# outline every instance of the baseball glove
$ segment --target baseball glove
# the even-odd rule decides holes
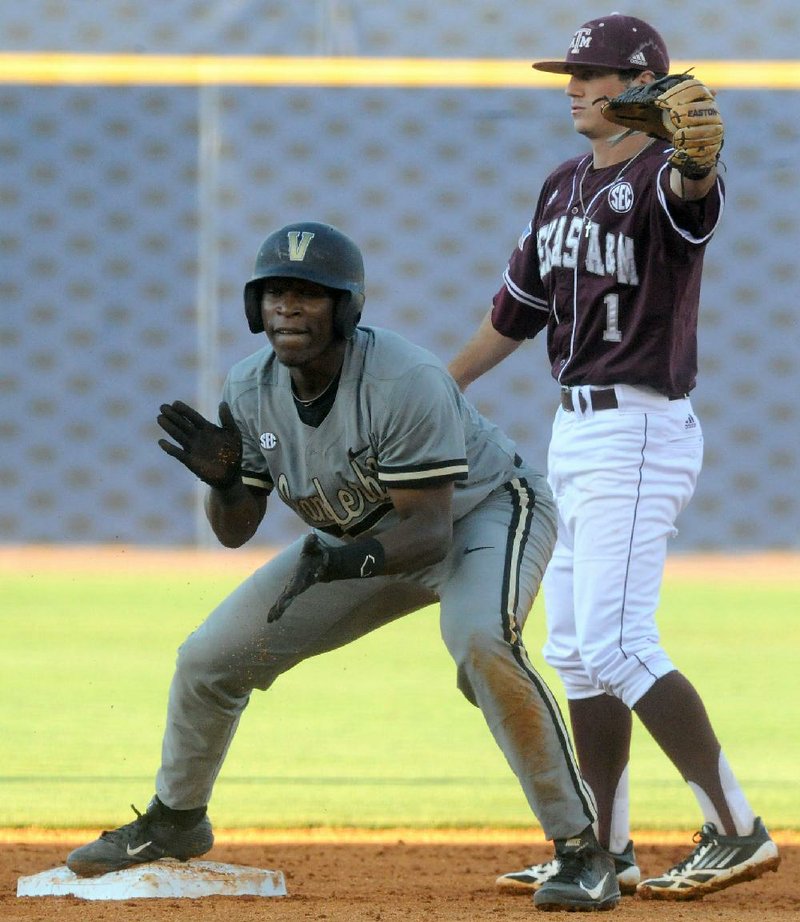
[[[717,163],[724,139],[724,128],[715,99],[713,91],[688,73],[668,75],[651,83],[633,85],[603,105],[602,114],[609,122],[670,142],[675,149],[669,158],[670,164],[688,179],[700,179],[708,175]]]

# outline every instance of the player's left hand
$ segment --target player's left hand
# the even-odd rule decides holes
[[[605,119],[633,131],[640,131],[652,137],[667,140],[675,147],[669,158],[670,165],[691,180],[706,177],[717,164],[724,140],[724,126],[715,97],[714,91],[688,73],[669,75],[647,84],[633,84],[620,94],[603,105],[600,111]]]
[[[670,164],[688,178],[701,178],[709,174],[717,164],[724,139],[724,128],[714,92],[699,80],[691,79],[683,82],[667,90],[657,98],[656,105],[664,111],[664,121],[673,127],[672,143],[675,149],[669,160]]]
[[[161,414],[156,418],[159,425],[178,445],[163,439],[158,440],[159,446],[168,454],[175,458],[211,487],[225,489],[235,484],[241,477],[242,443],[241,435],[227,403],[221,403],[219,409],[220,427],[209,421],[193,408],[180,401],[160,406]]]
[[[268,613],[267,620],[270,624],[282,617],[292,600],[305,591],[312,585],[322,580],[326,574],[328,563],[328,554],[325,548],[316,535],[312,533],[305,538],[296,568],[290,580]]]

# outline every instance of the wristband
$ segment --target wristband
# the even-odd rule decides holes
[[[368,538],[349,545],[336,547],[325,547],[325,554],[327,558],[324,574],[320,578],[321,583],[344,579],[365,578],[379,575],[383,569],[385,561],[385,552],[382,544],[376,538]]]

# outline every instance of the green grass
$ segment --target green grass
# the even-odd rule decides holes
[[[439,636],[435,607],[392,624],[344,649],[304,663],[278,681],[271,691],[253,696],[215,790],[211,813],[217,827],[334,825],[380,826],[526,826],[534,824],[523,796],[477,712],[456,691],[454,671]],[[0,734],[3,756],[0,772],[0,826],[114,826],[130,819],[129,802],[143,809],[152,792],[159,755],[166,697],[177,645],[234,584],[210,577],[145,573],[131,577],[10,577],[4,580],[0,636]],[[796,795],[796,768],[800,761],[800,699],[797,680],[800,639],[798,587],[754,588],[673,582],[664,587],[660,620],[664,641],[679,666],[700,690],[730,761],[756,809],[774,829],[800,829],[800,802]],[[637,725],[631,769],[633,823],[636,828],[695,828],[700,817],[693,798],[672,767]],[[525,632],[530,655],[562,702],[561,684],[541,660],[543,610],[538,601]]]

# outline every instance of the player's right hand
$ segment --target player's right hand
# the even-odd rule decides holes
[[[287,584],[279,597],[268,612],[267,621],[271,623],[281,618],[293,599],[305,591],[311,586],[325,578],[328,565],[328,555],[327,551],[316,535],[312,533],[306,536],[301,551],[296,568]]]
[[[180,401],[161,405],[157,423],[177,444],[160,438],[158,443],[162,450],[178,460],[199,478],[210,486],[219,489],[227,489],[241,479],[242,441],[241,436],[228,404],[224,402],[219,405],[220,426],[215,425],[190,406]]]

